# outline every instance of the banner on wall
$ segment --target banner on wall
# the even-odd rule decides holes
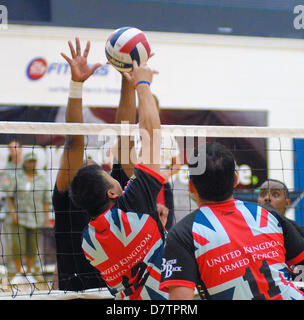
[[[236,159],[237,167],[239,175],[239,190],[252,190],[259,186],[267,177],[267,151],[265,139],[249,138],[222,138],[224,139],[216,138],[216,141],[220,142],[227,146],[233,153]],[[194,125],[239,126],[266,126],[267,122],[267,112],[204,110],[191,110],[186,109],[161,109],[161,123],[165,125]],[[52,136],[36,135],[24,135],[17,137],[24,145],[24,153],[29,147],[31,152],[37,153],[38,157],[38,168],[44,168],[50,176],[51,183],[53,184],[56,178],[56,168],[58,168],[65,137],[56,134]],[[18,106],[10,106],[6,107],[0,107],[0,121],[65,122],[65,107],[40,107]],[[174,175],[170,181],[173,187],[176,213],[178,220],[195,208],[195,203],[189,198],[188,187],[187,166],[186,164],[181,167],[178,173]],[[114,123],[115,120],[116,108],[102,107],[85,107],[83,111],[85,123]],[[86,155],[103,162],[99,152],[102,143],[98,137],[88,136],[86,139],[87,150]],[[0,157],[0,167],[4,168],[7,158],[7,148],[1,148]],[[12,135],[0,135],[0,144],[5,145],[16,136]],[[183,138],[179,137],[175,139],[180,146],[183,142]],[[49,145],[58,146],[58,148],[48,148]],[[34,150],[32,145],[35,145]]]
[[[14,35],[14,28],[10,28],[11,33],[2,33],[0,36],[2,47],[6,48],[2,53],[0,64],[1,73],[5,76],[5,81],[2,81],[0,89],[1,104],[20,105],[66,105],[69,87],[69,82],[71,77],[70,66],[60,54],[62,51],[71,57],[68,41],[76,38],[63,29],[50,29],[54,31],[44,36],[44,28],[37,28],[35,33],[31,28],[28,33],[25,31],[17,29]],[[110,66],[106,64],[106,59],[104,51],[105,37],[106,31],[100,31],[100,39],[93,41],[88,59],[88,64],[92,65],[98,62],[102,64],[89,79],[85,82],[83,90],[85,97],[85,102],[91,105],[114,105],[119,98],[121,79],[120,73]],[[81,39],[81,48],[83,52],[87,40]],[[63,35],[59,34],[58,37],[54,38],[54,33],[62,31]]]

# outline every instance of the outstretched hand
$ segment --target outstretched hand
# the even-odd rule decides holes
[[[143,63],[138,66],[137,61],[133,59],[133,68],[132,72],[124,72],[123,74],[128,81],[134,86],[140,81],[147,81],[152,84],[152,81],[154,74],[158,74],[158,72],[148,67],[146,63]]]
[[[87,42],[86,47],[83,53],[83,55],[81,55],[81,48],[79,38],[76,38],[75,43],[76,41],[76,52],[71,41],[68,41],[69,49],[70,47],[71,57],[73,58],[69,58],[66,54],[62,53],[61,54],[61,55],[69,64],[71,68],[72,80],[78,82],[83,82],[89,78],[101,65],[100,63],[97,63],[90,67],[87,62],[87,58],[90,50],[90,41]]]

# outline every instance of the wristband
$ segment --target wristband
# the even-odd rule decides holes
[[[71,80],[70,81],[69,94],[69,98],[81,99],[82,98],[82,94],[83,82],[78,82]]]
[[[150,87],[150,82],[149,81],[141,80],[143,81],[139,81],[133,86],[136,91],[137,86],[140,84],[148,84]]]

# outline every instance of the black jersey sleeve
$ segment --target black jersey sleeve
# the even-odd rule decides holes
[[[120,163],[114,163],[113,166],[111,173],[111,176],[118,181],[123,189],[125,188],[129,180],[129,178],[126,174]]]
[[[164,249],[162,268],[160,289],[166,292],[168,292],[170,286],[180,286],[192,288],[194,289],[199,280],[199,276],[197,264],[194,254],[194,248],[192,232],[192,226],[195,215],[195,212],[187,216],[172,227],[168,233]]]
[[[286,251],[285,256],[287,264],[290,266],[292,265],[303,264],[304,260],[304,227],[295,222],[289,219],[283,215],[275,211],[270,211],[279,221],[281,225],[283,230],[284,242],[285,249]]]
[[[141,164],[137,164],[134,170],[134,174],[128,182],[124,190],[122,196],[118,200],[118,207],[124,211],[132,211],[138,213],[146,213],[152,215],[156,219],[158,218],[156,202],[157,197],[162,187],[164,182],[164,178],[160,175],[149,168]]]

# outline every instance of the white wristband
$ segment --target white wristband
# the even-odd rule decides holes
[[[82,98],[82,94],[83,82],[78,82],[71,80],[70,81],[69,94],[69,98],[81,99]]]

